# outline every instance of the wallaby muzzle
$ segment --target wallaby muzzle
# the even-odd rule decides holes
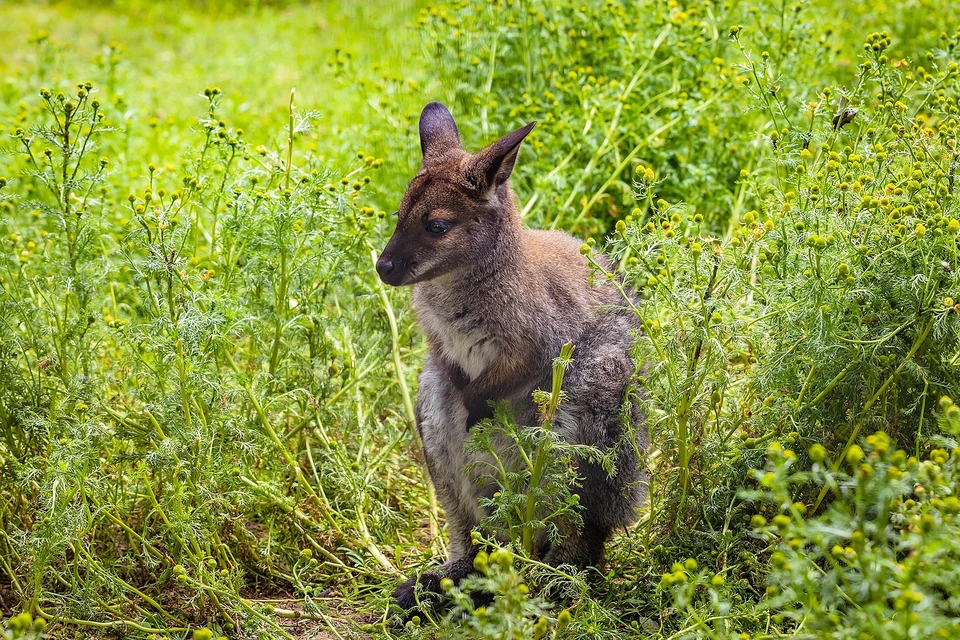
[[[401,286],[408,283],[409,277],[409,259],[395,254],[394,247],[396,240],[396,233],[387,244],[376,263],[376,270],[381,280],[386,284],[393,286]]]

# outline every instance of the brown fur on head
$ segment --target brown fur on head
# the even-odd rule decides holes
[[[421,168],[408,187],[399,207],[397,227],[377,262],[377,270],[383,282],[396,286],[425,282],[460,270],[473,268],[494,250],[506,234],[514,233],[519,224],[508,179],[514,167],[521,142],[537,123],[531,123],[507,135],[476,154],[469,153],[461,147],[457,128],[453,118],[445,106],[436,101],[425,106],[420,118],[419,128],[423,158]]]

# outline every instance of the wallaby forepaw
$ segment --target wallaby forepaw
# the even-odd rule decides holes
[[[544,558],[544,563],[552,567],[570,566],[577,569],[582,568],[588,564],[587,559],[576,549],[572,549],[562,545],[557,545],[550,549]]]
[[[409,614],[434,608],[439,602],[441,593],[440,584],[442,578],[439,574],[432,572],[425,572],[419,576],[415,575],[398,585],[393,592],[393,602],[404,612]]]

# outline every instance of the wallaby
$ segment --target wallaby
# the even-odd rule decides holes
[[[638,404],[624,412],[628,386],[637,369],[631,355],[639,319],[626,307],[619,291],[603,277],[594,278],[578,241],[567,233],[524,229],[509,181],[521,143],[537,123],[531,123],[507,135],[474,155],[462,149],[455,121],[445,106],[434,101],[425,106],[418,122],[423,162],[400,202],[396,229],[375,265],[381,280],[393,286],[414,285],[414,306],[430,347],[420,378],[415,414],[426,463],[447,520],[450,556],[443,568],[408,579],[393,592],[396,603],[406,611],[418,605],[417,582],[428,592],[438,593],[442,577],[458,581],[472,572],[475,551],[470,534],[484,516],[479,503],[482,490],[465,468],[471,461],[462,449],[473,424],[492,415],[491,402],[505,402],[518,425],[537,425],[537,410],[531,392],[551,388],[551,363],[568,340],[576,346],[573,361],[563,381],[564,400],[554,420],[554,429],[567,442],[594,446],[614,454],[616,473],[610,476],[598,463],[577,461],[583,528],[569,531],[561,543],[544,549],[547,564],[585,566],[598,563],[611,530],[631,524],[646,493],[646,479],[638,457],[648,443]]]

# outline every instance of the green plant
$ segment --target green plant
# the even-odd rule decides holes
[[[497,411],[494,419],[482,422],[471,429],[471,437],[464,449],[479,459],[469,468],[480,484],[497,488],[492,497],[480,500],[489,513],[482,525],[485,530],[502,532],[528,557],[535,558],[539,538],[556,543],[570,527],[580,526],[582,522],[578,508],[578,496],[571,491],[579,482],[573,462],[576,458],[600,463],[604,461],[603,453],[593,447],[562,442],[552,428],[557,409],[563,400],[562,384],[565,369],[571,364],[575,347],[568,342],[553,363],[552,389],[535,391],[541,422],[538,426],[515,425],[503,410]],[[502,455],[503,450],[509,452],[509,459]]]
[[[685,201],[715,229],[745,212],[747,192],[738,175],[763,163],[766,151],[756,143],[756,132],[786,126],[802,129],[806,122],[795,106],[813,88],[844,78],[850,37],[837,39],[834,26],[818,15],[819,7],[787,2],[760,2],[750,6],[733,3],[646,2],[642,6],[610,0],[585,3],[501,0],[495,3],[461,2],[422,8],[418,19],[435,66],[443,74],[445,94],[456,106],[458,121],[471,138],[485,138],[495,130],[491,123],[540,121],[518,173],[523,215],[539,225],[599,236],[606,233],[635,206],[631,170],[641,161],[656,169],[658,196],[672,202]],[[749,45],[728,37],[742,30],[749,23]],[[757,105],[743,105],[743,87],[755,94]],[[935,44],[912,33],[911,48]]]
[[[445,618],[442,626],[444,637],[457,638],[494,638],[506,640],[526,638],[558,638],[571,623],[570,611],[562,610],[555,619],[549,617],[549,604],[542,598],[532,594],[523,577],[514,567],[514,556],[508,549],[496,548],[489,555],[482,550],[476,557],[474,563],[477,573],[467,578],[458,586],[449,581],[442,585],[446,590],[453,604],[452,610]],[[485,606],[476,606],[475,601],[479,593],[491,596],[493,601]]]
[[[334,403],[341,397],[355,408],[355,425],[372,419],[359,387],[369,381],[373,353],[398,353],[400,336],[394,327],[392,346],[384,324],[366,322],[366,313],[342,315],[357,303],[339,284],[347,274],[372,273],[371,244],[357,229],[371,229],[386,213],[357,204],[375,162],[365,154],[333,185],[327,170],[294,166],[295,140],[307,131],[310,114],[300,114],[290,100],[286,143],[282,151],[253,150],[219,112],[221,90],[206,90],[207,112],[198,122],[203,141],[177,177],[151,163],[142,189],[121,200],[115,196],[104,159],[85,172],[94,137],[107,129],[91,84],[83,84],[75,102],[45,89],[39,93],[51,123],[14,133],[28,167],[21,180],[47,188],[46,200],[4,199],[18,231],[5,235],[17,252],[4,263],[2,345],[7,376],[2,384],[5,490],[3,505],[4,570],[18,599],[47,617],[89,627],[134,629],[142,633],[177,632],[190,628],[192,619],[211,620],[217,631],[288,635],[266,611],[238,594],[248,572],[295,584],[308,597],[328,567],[366,572],[358,552],[390,574],[397,570],[370,534],[369,522],[381,529],[397,526],[388,507],[367,512],[383,485],[369,482],[367,464],[381,465],[398,440],[370,460],[361,454],[373,442],[337,440],[326,425],[347,422]],[[325,559],[295,578],[287,569],[305,546]],[[253,560],[276,543],[289,550],[289,559],[263,566]],[[107,226],[103,212],[122,206],[126,217],[120,232]],[[258,520],[273,533],[261,538],[237,523]],[[364,358],[358,356],[352,340],[371,332]],[[23,226],[33,211],[41,218],[40,231]],[[59,150],[38,151],[40,140],[60,143]],[[159,580],[149,587],[138,577],[150,572]],[[100,540],[121,540],[123,546],[104,548]],[[140,551],[134,558],[122,552],[123,547]],[[386,373],[395,386],[398,372]]]
[[[952,594],[957,577],[954,570],[960,537],[957,499],[959,450],[953,437],[940,440],[951,449],[935,448],[922,462],[901,449],[894,450],[889,437],[882,431],[865,438],[865,447],[851,446],[845,458],[851,472],[842,471],[818,450],[810,451],[816,461],[811,472],[793,471],[795,456],[774,451],[768,468],[757,474],[765,494],[781,512],[769,524],[757,527],[765,538],[778,544],[772,556],[766,600],[762,606],[776,612],[776,619],[808,629],[810,634],[844,638],[952,637],[958,632],[956,599]],[[837,498],[822,516],[804,520],[805,506],[790,501],[796,486],[810,481],[829,490]]]
[[[9,618],[6,622],[5,629],[0,630],[0,636],[6,640],[33,640],[45,637],[43,633],[46,628],[46,621],[42,618],[38,618],[34,619],[29,613],[23,613]]]

